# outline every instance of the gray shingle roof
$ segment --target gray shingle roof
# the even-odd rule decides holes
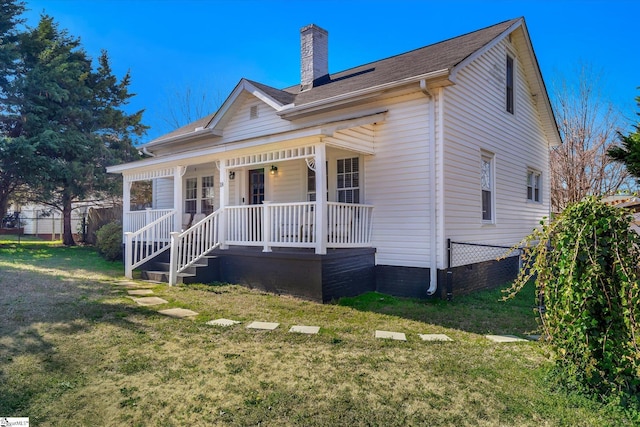
[[[248,80],[251,84],[282,105],[295,104],[296,107],[341,95],[429,73],[446,69],[450,70],[474,53],[485,46],[522,18],[518,18],[499,23],[473,32],[401,54],[346,70],[338,73],[332,74],[326,83],[301,92],[299,85],[280,90],[257,82]],[[203,118],[156,139],[152,143],[193,132],[199,127],[206,127],[211,121],[215,113]]]
[[[444,69],[451,69],[478,50],[485,46],[520,19],[513,19],[470,33],[398,55],[337,73],[330,76],[330,82],[306,91],[297,93],[295,100],[296,106],[302,105],[339,95],[388,83]]]

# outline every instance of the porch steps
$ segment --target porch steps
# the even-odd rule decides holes
[[[205,256],[196,263],[177,275],[177,284],[188,283],[210,283],[218,280],[219,274],[218,257],[214,256]],[[169,277],[170,263],[165,261],[157,261],[148,266],[148,269],[142,270],[142,279],[153,282],[168,283]]]

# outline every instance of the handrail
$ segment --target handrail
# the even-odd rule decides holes
[[[170,234],[173,229],[173,223],[175,216],[175,211],[172,210],[145,226],[134,232],[125,232],[125,276],[131,279],[133,274],[134,269],[165,250],[170,243]]]
[[[170,263],[169,284],[174,286],[177,282],[177,275],[203,258],[206,254],[220,245],[219,232],[218,226],[221,209],[219,209],[198,222],[188,229],[180,233],[175,232],[171,233],[171,250]]]

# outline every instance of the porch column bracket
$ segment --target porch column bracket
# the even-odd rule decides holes
[[[187,170],[187,166],[178,166],[179,172],[180,177],[183,177],[185,174]]]
[[[308,157],[310,158],[305,158],[305,161],[309,169],[315,172],[316,170],[316,162],[315,157]]]

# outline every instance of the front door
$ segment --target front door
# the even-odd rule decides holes
[[[265,185],[264,168],[249,170],[249,204],[254,205],[261,205],[265,198]],[[262,241],[262,207],[256,207],[256,209],[250,209],[249,214],[248,223],[250,239],[252,241]]]
[[[265,187],[264,168],[249,170],[249,204],[260,204],[264,201],[265,195]]]

